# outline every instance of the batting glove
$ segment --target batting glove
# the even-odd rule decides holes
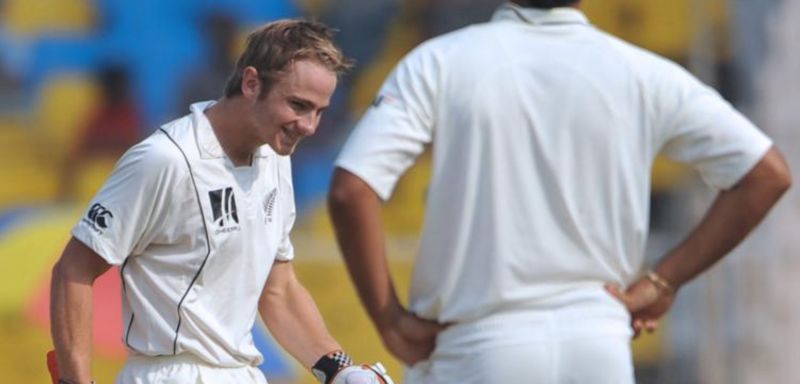
[[[381,363],[377,363],[371,366],[365,364],[358,366],[350,366],[339,371],[333,378],[330,383],[333,384],[394,384],[392,379],[389,376],[386,370]]]
[[[312,372],[317,379],[323,384],[394,384],[383,365],[379,363],[372,365],[353,365],[352,359],[348,355],[342,351],[335,351],[320,358],[318,362],[312,367]]]

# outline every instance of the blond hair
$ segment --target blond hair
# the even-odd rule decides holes
[[[347,71],[353,64],[352,60],[345,57],[341,50],[333,40],[334,30],[320,22],[298,19],[289,19],[270,22],[250,34],[247,39],[245,50],[238,59],[233,73],[227,82],[224,93],[225,97],[232,97],[242,93],[241,86],[244,69],[249,66],[255,67],[263,84],[260,95],[265,95],[277,79],[287,71],[292,62],[300,60],[312,60],[339,75]]]

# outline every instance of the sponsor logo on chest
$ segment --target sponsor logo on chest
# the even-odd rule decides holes
[[[213,217],[213,230],[215,235],[222,233],[228,233],[241,230],[237,208],[236,201],[232,187],[226,187],[221,189],[209,191],[209,197],[211,205]]]

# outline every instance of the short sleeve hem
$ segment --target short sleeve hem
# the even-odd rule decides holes
[[[91,234],[85,224],[79,222],[71,231],[72,236],[95,252],[99,256],[105,260],[109,265],[119,266],[124,262],[124,258],[115,257],[115,252],[112,251],[110,247],[101,240]]]
[[[396,184],[387,180],[382,182],[377,179],[380,179],[379,172],[370,172],[367,166],[359,166],[359,162],[356,160],[351,161],[346,158],[342,157],[337,160],[335,166],[343,169],[355,175],[367,184],[383,201],[387,201],[391,196]]]
[[[741,155],[741,160],[736,164],[731,166],[731,170],[724,175],[718,174],[714,176],[703,176],[709,184],[719,189],[724,190],[730,189],[734,186],[751,171],[772,147],[773,143],[770,139],[762,135],[750,143],[751,149]]]
[[[282,248],[277,252],[275,260],[279,261],[285,261],[283,262],[291,261],[293,260],[295,255],[293,246],[290,242],[287,247]]]

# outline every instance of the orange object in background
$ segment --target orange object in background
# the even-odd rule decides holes
[[[122,335],[121,284],[118,268],[113,268],[96,279],[93,290],[94,294],[93,328],[94,350],[106,357],[123,359],[127,354],[121,339]],[[50,284],[47,278],[37,290],[30,305],[26,310],[27,317],[42,328],[49,329]]]
[[[52,350],[47,352],[46,358],[48,370],[53,384],[58,384],[60,374],[59,374],[56,356],[54,350]]]

